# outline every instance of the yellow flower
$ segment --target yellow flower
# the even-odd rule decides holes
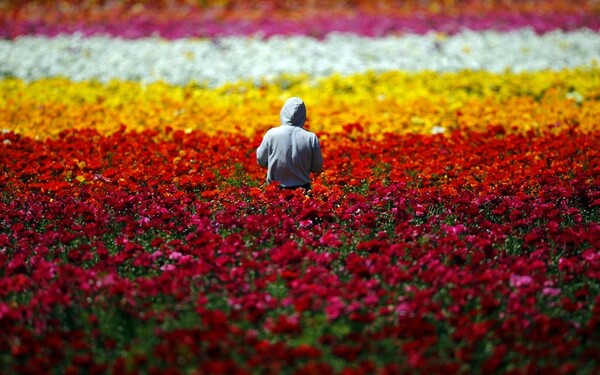
[[[273,81],[232,83],[215,88],[192,83],[185,86],[174,86],[161,82],[146,84],[116,80],[105,84],[97,82],[75,82],[58,78],[27,82],[15,79],[0,80],[0,122],[5,129],[37,138],[54,137],[66,129],[93,129],[105,135],[123,128],[132,131],[153,131],[166,135],[169,129],[187,132],[198,131],[209,133],[235,133],[250,137],[261,135],[269,128],[279,124],[279,110],[286,97],[299,96],[305,100],[308,110],[307,128],[320,133],[357,132],[380,139],[387,133],[437,133],[450,134],[457,131],[483,131],[490,126],[502,126],[507,132],[558,131],[571,127],[587,130],[597,130],[600,116],[600,67],[582,69],[520,73],[500,73],[466,71],[451,73],[420,72],[414,73],[395,71],[378,73],[370,72],[348,76],[335,75],[318,79],[308,76],[282,76]]]

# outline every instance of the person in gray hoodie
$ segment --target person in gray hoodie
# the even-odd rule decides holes
[[[278,182],[282,188],[303,188],[308,191],[311,187],[311,178],[310,173],[321,173],[323,168],[323,162],[319,139],[316,134],[303,128],[306,118],[306,107],[301,98],[291,96],[284,104],[280,112],[280,126],[269,129],[264,136],[260,145],[257,149],[257,161],[260,166],[267,168],[267,183]]]

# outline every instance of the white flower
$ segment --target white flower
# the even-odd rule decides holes
[[[440,126],[434,126],[432,129],[432,134],[441,134],[445,132],[447,130],[444,127]]]
[[[32,80],[55,76],[64,76],[77,81],[94,79],[104,82],[115,79],[149,82],[160,80],[173,84],[182,85],[193,81],[214,86],[233,81],[272,79],[284,73],[291,74],[305,73],[315,77],[327,76],[336,73],[346,75],[370,70],[377,71],[399,70],[410,71],[430,70],[435,71],[484,70],[493,72],[514,71],[557,70],[591,65],[600,60],[600,34],[588,29],[569,32],[555,31],[540,35],[529,29],[522,29],[506,33],[491,31],[468,31],[441,38],[436,32],[423,35],[412,34],[372,38],[348,34],[331,34],[322,40],[301,36],[277,36],[267,39],[252,37],[230,37],[219,39],[181,39],[172,41],[156,38],[129,40],[99,36],[87,38],[80,35],[63,35],[52,38],[27,36],[11,40],[0,40],[0,76],[13,76],[26,80]]]

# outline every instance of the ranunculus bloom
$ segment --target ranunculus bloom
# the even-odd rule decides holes
[[[542,289],[542,295],[547,296],[556,296],[560,294],[561,293],[561,289],[559,288],[546,287]]]
[[[510,281],[511,285],[517,288],[526,286],[530,285],[533,281],[533,277],[526,275],[522,276],[513,274],[512,276],[511,274]]]

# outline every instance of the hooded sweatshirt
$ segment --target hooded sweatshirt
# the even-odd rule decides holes
[[[267,182],[278,182],[285,187],[294,187],[310,184],[310,172],[317,173],[322,172],[323,164],[322,155],[319,141],[317,135],[303,128],[306,118],[306,108],[304,103],[300,98],[292,97],[286,101],[281,110],[280,115],[281,125],[267,131],[257,151],[257,161],[260,166],[267,167]]]

